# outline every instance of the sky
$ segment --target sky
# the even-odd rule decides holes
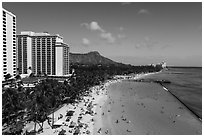
[[[17,19],[17,35],[22,31],[47,32],[51,34],[60,34],[64,39],[65,43],[69,44],[71,53],[86,53],[92,51],[97,51],[102,55],[118,62],[135,65],[143,65],[165,61],[166,61],[168,66],[202,66],[202,2],[165,2],[161,3],[157,2],[95,2],[78,2],[74,3],[70,2],[21,2],[3,2],[2,7],[16,15]]]

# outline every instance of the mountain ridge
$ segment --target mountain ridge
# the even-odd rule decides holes
[[[103,56],[97,51],[90,51],[92,52],[84,53],[70,53],[70,64],[76,64],[91,65],[114,65],[116,66],[121,65],[125,65],[127,64],[119,63],[108,58]]]

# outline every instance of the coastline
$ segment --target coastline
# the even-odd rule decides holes
[[[155,74],[155,73],[144,73],[140,74],[137,74],[125,76],[122,75],[118,76],[114,76],[116,77],[114,78],[118,80],[114,80],[109,81],[106,87],[105,96],[103,97],[99,100],[97,108],[95,109],[97,113],[94,117],[95,122],[93,130],[93,135],[100,135],[100,134],[104,135],[108,134],[107,131],[111,132],[110,131],[110,128],[112,132],[114,136],[114,130],[115,129],[111,128],[111,122],[110,124],[111,118],[107,116],[108,114],[104,113],[111,111],[109,106],[109,108],[110,109],[105,108],[104,110],[104,106],[108,106],[110,103],[111,105],[110,97],[107,92],[108,92],[110,86],[113,84],[122,82],[124,80],[130,79],[135,80],[141,78],[142,78],[148,75]],[[106,131],[104,131],[104,121],[103,117],[106,117],[105,122],[107,122],[109,124],[108,129],[106,126]],[[156,73],[160,73],[161,72],[156,72]],[[112,103],[114,103],[113,101]]]
[[[98,112],[97,106],[102,106],[107,97],[107,87],[111,84],[120,81],[120,79],[116,79],[118,80],[108,80],[100,85],[95,86],[90,88],[89,90],[91,91],[89,95],[88,96],[84,96],[82,100],[77,103],[73,104],[65,104],[60,108],[56,111],[54,113],[54,123],[56,123],[56,126],[59,125],[57,129],[52,129],[50,125],[48,124],[48,120],[45,121],[43,127],[43,132],[38,133],[37,135],[58,135],[60,131],[66,130],[65,134],[68,135],[72,135],[77,131],[76,135],[77,134],[86,135],[93,134],[94,132],[94,124],[97,118],[95,117],[100,115],[100,111]],[[34,128],[34,122],[29,122],[31,123],[27,123],[23,130],[23,133],[32,131]],[[70,121],[66,121],[67,118],[66,113],[69,111],[74,111],[73,116],[68,120]],[[40,127],[37,123],[36,129],[39,131]],[[51,114],[47,117],[52,118],[52,114]],[[74,125],[75,126],[70,128],[70,125]],[[78,128],[79,129],[81,130],[79,132]],[[59,119],[57,118],[62,117]]]
[[[161,134],[166,135],[193,135],[202,134],[202,122],[193,114],[189,110],[167,91],[163,89],[163,87],[158,84],[153,83],[137,82],[132,81],[132,82],[123,81],[122,83],[117,83],[113,85],[109,88],[108,95],[108,99],[102,109],[105,114],[102,118],[103,119],[102,130],[101,134],[118,135],[129,135],[127,134],[136,135],[157,135]]]
[[[131,111],[135,106],[135,104],[132,104],[125,99],[123,99],[126,95],[121,92],[120,95],[112,90],[120,90],[116,87],[112,89],[112,86],[119,85],[125,80],[131,79],[133,80],[141,78],[156,73],[148,73],[144,74],[139,74],[128,76],[116,76],[113,80],[108,80],[100,85],[95,86],[90,89],[90,95],[86,96],[78,103],[65,105],[55,112],[54,113],[55,117],[54,121],[60,123],[58,128],[53,129],[49,126],[47,121],[44,122],[44,131],[37,135],[57,135],[64,130],[64,134],[69,135],[77,134],[84,135],[104,135],[108,134],[112,135],[133,134],[135,135],[138,134],[142,135],[147,134],[191,134],[189,133],[197,134],[201,134],[202,130],[199,129],[199,123],[197,123],[190,113],[185,110],[186,115],[177,114],[182,122],[188,118],[192,120],[187,120],[192,122],[196,128],[190,126],[194,130],[188,130],[192,132],[181,132],[173,128],[168,129],[168,131],[158,131],[161,130],[166,130],[162,127],[165,125],[171,125],[172,128],[172,120],[178,118],[172,115],[163,116],[165,123],[161,124],[163,120],[155,121],[155,118],[146,120],[145,118],[151,117],[150,115],[146,114],[152,111],[157,120],[160,119],[161,114],[166,113],[180,113],[180,111],[173,109],[176,105],[177,108],[181,107],[179,103],[170,95],[168,95],[160,102],[155,103],[155,101],[159,99],[153,95],[146,95],[153,99],[153,103],[148,98],[149,102],[145,102],[146,94],[141,97],[137,95],[135,100],[133,95],[127,98],[134,99],[133,103],[137,102],[138,107],[144,107],[148,108],[148,104],[150,104],[149,109],[150,111],[143,111],[139,108],[140,111]],[[153,123],[162,128],[160,129],[153,129],[148,127],[148,122]],[[71,110],[75,111],[73,115],[68,122],[67,119],[66,113]],[[149,82],[146,86],[139,87],[145,89],[154,90],[155,86],[151,87]],[[168,104],[166,108],[165,106],[166,111],[161,110],[157,107],[161,105],[161,103]],[[164,89],[160,85],[153,83],[153,85],[158,85],[159,89],[161,95]],[[28,126],[24,129],[30,131],[34,124],[33,123]],[[181,122],[184,130],[190,128]],[[175,104],[168,108],[169,102],[173,103]],[[134,88],[129,85],[126,90]],[[59,115],[63,116],[58,121]],[[157,112],[151,109],[156,108]],[[129,90],[129,93],[133,94],[133,92]],[[48,115],[51,119],[52,114]],[[141,85],[141,83],[137,83],[137,85]],[[73,125],[71,129],[69,125]],[[167,102],[164,101],[166,98]],[[170,97],[172,99],[167,99]],[[135,126],[137,128],[135,131]],[[36,127],[39,129],[39,126]],[[152,106],[150,105],[155,104]]]
[[[125,79],[130,78],[130,76],[120,76],[118,79],[117,75],[114,79],[108,80],[101,84],[90,88],[89,90],[91,91],[89,95],[84,97],[83,98],[80,102],[73,104],[65,104],[60,108],[56,111],[54,113],[54,123],[56,123],[56,125],[59,125],[58,128],[52,129],[50,125],[48,124],[48,120],[45,121],[43,125],[43,132],[38,133],[37,135],[58,135],[61,131],[66,130],[65,134],[68,135],[72,135],[76,132],[76,128],[70,128],[68,127],[72,124],[80,130],[80,132],[79,133],[77,129],[77,133],[82,135],[93,134],[97,134],[97,129],[103,124],[101,116],[102,112],[102,107],[107,100],[108,98],[107,94],[107,90],[110,85],[114,83],[120,82]],[[31,123],[27,123],[23,130],[23,133],[32,131],[34,128],[34,122],[29,122]],[[69,121],[66,121],[67,117],[66,114],[69,110],[74,111],[74,113],[72,117],[71,117]],[[150,73],[146,74],[137,74],[131,77],[131,79],[136,79],[146,75],[152,74],[153,73]],[[39,130],[40,126],[37,124],[35,129]],[[51,114],[47,117],[52,118],[52,114]],[[78,127],[80,124],[80,128]],[[62,117],[59,119],[57,118]],[[88,114],[86,113],[89,112]]]

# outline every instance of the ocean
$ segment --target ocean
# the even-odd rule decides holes
[[[196,68],[188,67],[170,67],[172,68],[167,68],[169,69],[161,72],[162,73],[158,73],[151,75],[147,75],[144,79],[163,80],[167,80],[171,82],[170,84],[167,83],[163,85],[177,97],[194,112],[201,118],[202,118],[202,68],[200,67]]]

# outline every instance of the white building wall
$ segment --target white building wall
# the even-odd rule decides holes
[[[11,73],[9,74],[13,75],[13,25],[12,27],[13,18],[14,17],[10,16],[7,14],[6,20],[7,20],[6,22],[7,28],[6,32],[7,38],[6,37],[7,41],[7,73]]]
[[[16,60],[16,55],[13,54],[16,54],[16,49],[14,51],[13,46],[14,48],[13,44],[17,44],[13,42],[16,41],[15,37],[13,37],[13,32],[16,32],[16,28],[13,27],[13,17],[17,17],[15,15],[4,9],[2,10],[6,12],[6,40],[6,67],[2,66],[8,70],[6,70],[7,74],[10,73],[11,75],[15,75],[17,73],[13,71],[16,71],[16,61],[12,60],[15,58]],[[5,78],[2,75],[3,79]],[[16,47],[16,45],[14,46]]]
[[[27,65],[28,69],[30,66],[32,69],[32,41],[31,37],[27,37]]]
[[[56,75],[63,75],[63,47],[56,47],[55,53],[56,57],[56,61],[55,59],[56,63],[56,67],[55,65],[56,71]]]
[[[26,35],[33,36],[35,33],[31,31],[22,31],[21,33],[22,35]]]
[[[27,38],[27,67],[31,66],[31,67],[33,71],[35,67],[35,71],[32,72],[37,73],[36,71],[37,71],[37,40],[35,36],[40,36],[41,38],[40,42],[41,44],[42,43],[42,39],[45,35],[45,49],[49,48],[47,46],[48,41],[47,43],[48,38],[50,38],[51,47],[50,48],[51,62],[49,62],[51,66],[50,65],[51,71],[51,73],[49,74],[53,75],[53,66],[54,64],[55,70],[55,75],[62,75],[67,74],[66,70],[62,69],[64,68],[62,67],[68,63],[64,64],[64,56],[63,46],[65,45],[61,43],[63,43],[63,39],[61,36],[57,35],[54,35],[58,37],[52,37],[54,36],[47,33],[39,33],[41,34],[29,31],[28,32],[24,31],[25,32],[20,32],[22,33],[18,35],[28,35]],[[48,53],[46,52],[45,60],[46,71],[46,75],[47,73],[47,67],[48,63],[47,58]],[[41,64],[41,73],[42,71],[42,53],[41,51],[40,53],[40,60],[39,60]],[[32,45],[32,40],[35,39],[35,43],[36,44]],[[53,64],[52,61],[52,60],[55,56],[55,63]],[[35,57],[35,62],[32,63],[32,58]],[[32,51],[32,46],[34,46],[35,50],[35,52]],[[54,54],[52,53],[53,49],[53,47],[55,48],[55,52]],[[42,45],[40,44],[41,49],[42,52]],[[69,65],[67,65],[67,69],[69,69]],[[35,54],[36,56],[32,56],[32,54]],[[53,39],[55,39],[54,43],[53,44]],[[67,43],[66,45],[68,46]],[[23,46],[22,49],[23,50]],[[23,51],[21,52],[23,53]]]
[[[56,39],[56,43],[59,43],[57,42],[62,43],[63,43],[63,38],[61,36],[57,35]]]

